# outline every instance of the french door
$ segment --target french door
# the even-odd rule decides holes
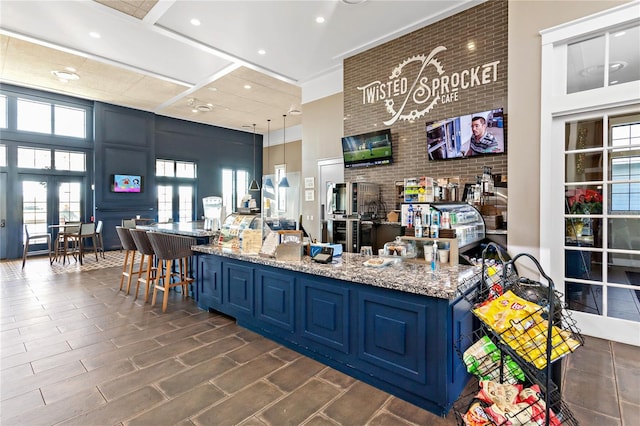
[[[553,245],[563,256],[551,256],[551,276],[563,277],[562,285],[567,303],[584,334],[631,343],[640,335],[640,104],[623,108],[610,109],[555,118],[552,125],[554,135],[559,135],[555,142],[557,170],[564,170],[564,184],[553,188],[551,211],[564,215],[551,232],[558,237]]]
[[[22,231],[24,240],[24,225],[28,227],[30,233],[45,233],[53,231],[49,226],[67,222],[85,221],[84,187],[84,179],[80,177],[73,177],[31,174],[21,174],[19,178],[22,198]],[[46,250],[46,239],[41,241],[35,241],[30,244],[30,251]],[[55,240],[56,234],[55,229],[52,236]]]

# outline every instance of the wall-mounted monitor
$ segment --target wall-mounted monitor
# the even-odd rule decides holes
[[[115,174],[111,176],[111,191],[121,193],[139,193],[143,192],[144,188],[144,180],[143,176],[137,175],[133,175]]]
[[[427,123],[426,125],[427,147],[429,160],[441,160],[472,157],[483,155],[502,154],[506,152],[506,144],[503,108],[496,109],[479,112]]]
[[[346,137],[342,137],[342,148],[345,168],[356,167],[365,167],[389,164],[393,162],[391,133],[390,129],[386,129],[378,131]]]

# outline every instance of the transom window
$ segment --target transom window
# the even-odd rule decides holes
[[[86,154],[82,152],[65,151],[59,150],[55,150],[55,154],[54,158],[55,164],[55,169],[60,170],[77,171],[82,172],[86,171]]]
[[[0,128],[4,128],[5,130],[8,126],[7,109],[7,97],[4,95],[0,95]]]
[[[17,130],[38,133],[81,138],[87,138],[86,119],[86,110],[81,108],[77,108],[28,99],[17,98]]]
[[[54,150],[53,156],[54,162],[52,165],[52,150],[47,149],[23,147],[18,147],[17,151],[18,159],[18,167],[32,169],[50,169],[80,172],[86,172],[86,153],[73,151],[61,150]]]
[[[2,144],[1,146],[0,144],[0,167],[7,167],[8,163],[7,156],[7,149],[6,145]]]

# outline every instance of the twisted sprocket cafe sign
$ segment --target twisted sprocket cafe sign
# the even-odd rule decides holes
[[[410,121],[424,116],[430,112],[439,104],[445,104],[459,101],[464,98],[464,92],[471,88],[495,83],[498,79],[498,67],[501,61],[495,61],[448,73],[436,55],[446,50],[445,46],[438,46],[427,55],[416,55],[407,59],[394,67],[387,81],[374,81],[356,88],[362,93],[362,105],[373,105],[383,102],[391,118],[383,123],[389,126],[400,120]]]

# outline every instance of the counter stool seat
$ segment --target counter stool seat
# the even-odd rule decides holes
[[[169,290],[174,287],[182,287],[183,298],[188,297],[188,287],[194,280],[189,273],[189,259],[193,254],[191,247],[197,243],[195,238],[156,232],[148,232],[147,235],[154,250],[155,255],[159,262],[158,267],[157,277],[155,281],[152,302],[154,307],[158,290],[164,291],[162,312],[166,312],[168,302]],[[178,261],[178,272],[172,275],[172,268],[174,261]],[[174,277],[177,281],[171,282]]]
[[[128,295],[130,291],[132,277],[139,274],[133,270],[134,266],[137,249],[129,228],[118,226],[115,227],[122,246],[125,251],[125,255],[119,290],[122,291],[125,277],[127,278],[127,283],[126,294]]]
[[[138,278],[136,282],[135,300],[138,296],[140,284],[144,284],[146,288],[144,299],[145,304],[148,300],[150,288],[154,283],[157,273],[157,268],[155,265],[155,253],[148,237],[146,231],[137,229],[128,229],[134,241],[138,252],[141,253],[141,257],[138,274]]]

